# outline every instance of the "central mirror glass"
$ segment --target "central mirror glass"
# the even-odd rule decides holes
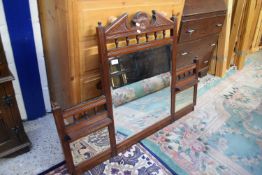
[[[171,63],[171,50],[169,45],[153,48],[117,57],[111,58],[109,63],[110,70],[111,93],[112,97],[114,118],[116,134],[118,136],[117,141],[118,142],[122,141],[129,137],[142,131],[165,118],[170,117],[171,95],[170,85],[171,77],[170,71]]]

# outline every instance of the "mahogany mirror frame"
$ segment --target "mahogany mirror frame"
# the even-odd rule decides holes
[[[132,24],[129,24],[128,17],[126,13],[104,28],[101,23],[98,23],[97,29],[98,47],[101,67],[102,83],[102,94],[100,97],[86,101],[67,109],[62,109],[57,103],[52,103],[52,109],[57,129],[65,157],[66,163],[69,173],[74,174],[81,174],[88,169],[90,169],[123,151],[145,138],[149,136],[173,122],[194,109],[196,103],[197,81],[199,62],[197,59],[194,63],[181,69],[176,70],[177,38],[177,22],[176,17],[172,17],[171,21],[156,11],[152,11],[152,16],[150,19],[145,12],[137,12],[132,19]],[[168,45],[172,46],[171,77],[171,108],[170,115],[153,125],[117,144],[116,142],[113,111],[111,91],[109,61],[114,57],[145,50],[146,49],[158,47]],[[71,151],[70,144],[75,141],[99,130],[103,128],[108,128],[110,143],[110,148],[76,165],[75,166]],[[192,86],[194,86],[194,94],[193,103],[179,111],[175,112],[176,94]],[[177,76],[183,75],[188,71],[193,71],[193,75],[186,79],[177,80]],[[126,46],[120,48],[119,41],[120,38],[125,38]],[[66,125],[64,121],[71,117],[74,121],[73,125]],[[96,113],[92,116],[85,115],[90,109]],[[107,48],[107,44],[113,41],[115,48]],[[131,37],[137,41],[134,45],[129,42]],[[139,42],[142,34],[145,38],[145,42]],[[104,110],[101,112],[97,111],[101,106]],[[168,30],[170,31],[170,36],[165,35]],[[149,39],[149,34],[153,35],[153,39]],[[158,33],[161,33],[161,38],[158,37]],[[85,119],[79,121],[79,117]]]
[[[172,57],[171,66],[171,108],[170,115],[156,123],[148,127],[142,131],[135,134],[129,137],[115,146],[115,142],[111,147],[114,153],[118,153],[123,151],[143,139],[151,135],[157,131],[161,129],[170,124],[177,119],[175,112],[176,81],[176,67],[177,33],[177,21],[175,17],[172,17],[171,20],[168,19],[161,14],[153,10],[152,13],[152,18],[149,18],[146,13],[142,12],[137,12],[132,19],[130,25],[128,19],[128,14],[126,13],[121,16],[107,26],[103,27],[99,21],[97,29],[98,47],[101,67],[102,81],[102,87],[103,93],[106,97],[107,104],[106,104],[108,112],[110,118],[114,121],[113,113],[110,77],[109,73],[110,71],[109,61],[110,61],[116,57],[140,51],[151,48],[159,47],[167,45],[171,45],[171,59]],[[126,45],[122,47],[119,46],[119,41],[125,39]],[[106,44],[114,42],[115,47],[109,49]],[[136,39],[136,44],[130,44],[130,38]],[[143,35],[146,39],[145,42],[140,42],[140,39]],[[149,40],[149,34],[153,34],[154,38],[153,40]],[[170,30],[170,36],[166,37],[166,31]],[[157,37],[159,33],[162,33],[161,38]]]

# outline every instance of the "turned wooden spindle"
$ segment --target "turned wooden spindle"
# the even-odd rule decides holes
[[[154,32],[154,35],[156,41],[157,39],[157,32]]]
[[[139,39],[140,41],[140,36],[138,35],[136,35],[136,41],[138,45],[140,43]]]
[[[130,42],[130,41],[129,37],[126,37],[126,45],[129,46]]]
[[[150,41],[149,40],[149,37],[147,33],[146,33],[145,37],[146,35],[146,42]]]
[[[77,116],[73,115],[73,122],[76,123],[77,121],[76,117]]]
[[[179,81],[181,79],[181,75],[180,74],[177,76]]]
[[[118,39],[115,39],[115,45],[117,49],[119,45],[119,43]]]

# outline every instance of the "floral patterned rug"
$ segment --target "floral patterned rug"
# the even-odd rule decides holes
[[[144,140],[139,144],[135,145],[124,153],[117,156],[105,162],[85,174],[91,175],[104,175],[115,174],[119,175],[126,174],[177,174],[181,175],[188,174],[196,175],[209,174],[217,174],[258,175],[262,175],[262,60],[259,54],[250,60],[248,60],[244,69],[240,71],[232,70],[227,73],[226,77],[221,79],[217,78],[207,83],[200,83],[196,110],[174,123],[161,130]],[[60,165],[53,170],[43,173],[52,175],[57,174],[68,174],[64,165]]]
[[[125,152],[115,157],[114,157],[107,161],[84,173],[86,175],[135,175],[133,174],[142,175],[172,175],[172,174],[164,165],[151,154],[142,146],[140,144],[136,144],[129,149]],[[65,164],[63,163],[62,163],[50,169],[45,172],[44,172],[40,174],[53,175],[69,175]]]
[[[231,70],[224,79],[207,84],[200,89],[200,94],[198,98],[198,104],[195,111],[184,117],[180,120],[159,131],[143,141],[143,145],[149,149],[177,174],[232,174],[245,175],[249,174],[258,175],[262,175],[262,61],[261,56],[248,61],[246,67],[241,71]]]

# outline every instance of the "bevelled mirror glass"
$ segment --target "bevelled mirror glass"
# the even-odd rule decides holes
[[[170,117],[171,95],[170,84],[171,76],[170,72],[171,60],[171,49],[169,45],[153,48],[117,57],[111,58],[109,63],[110,69],[111,94],[112,96],[114,119],[116,134],[124,139],[117,138],[117,142],[119,142],[142,131],[165,118]]]
[[[186,107],[190,105],[193,105],[194,93],[194,86],[191,87],[180,92],[176,94],[175,111],[176,112],[178,112],[182,110]]]

